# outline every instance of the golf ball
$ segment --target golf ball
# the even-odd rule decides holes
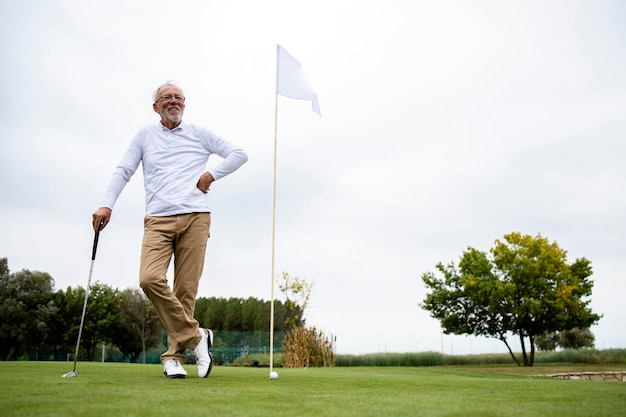
[[[274,371],[273,370],[270,374],[270,379],[273,380],[278,379],[278,373]]]

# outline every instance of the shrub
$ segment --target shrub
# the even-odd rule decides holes
[[[488,365],[513,364],[509,354],[444,355],[436,352],[417,352],[413,353],[377,353],[358,355],[345,354],[337,355],[336,366],[432,366],[455,365]],[[537,352],[535,363],[571,363],[604,364],[621,364],[626,363],[626,349],[611,349],[605,350],[587,349],[569,350],[550,352]]]
[[[336,359],[334,351],[334,345],[337,337],[332,336],[327,336],[321,331],[313,327],[298,326],[300,327],[292,327],[291,331],[286,335],[283,342],[284,350],[284,359],[286,367],[331,367],[336,365]]]

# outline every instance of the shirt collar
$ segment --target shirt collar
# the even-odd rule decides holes
[[[164,132],[171,132],[179,130],[183,130],[186,125],[185,125],[184,121],[181,121],[181,122],[178,126],[171,130],[166,127],[160,122],[159,121],[159,125]]]

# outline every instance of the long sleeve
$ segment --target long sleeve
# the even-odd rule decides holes
[[[213,148],[212,151],[224,159],[217,166],[207,169],[212,175],[215,180],[217,180],[235,171],[248,161],[248,155],[241,149],[231,143],[219,138],[215,142],[214,150]]]
[[[102,204],[103,207],[113,208],[119,196],[130,179],[138,167],[142,157],[141,147],[137,135],[131,143],[120,162],[116,168],[106,189]]]
[[[246,162],[249,157],[243,150],[209,130],[198,126],[181,123],[179,127],[169,130],[160,125],[146,126],[138,131],[116,169],[106,190],[103,205],[112,209],[117,199],[141,163],[143,169],[146,215],[153,216],[165,216],[195,212],[211,212],[209,197],[197,188],[197,183],[202,174],[208,170],[216,180],[234,172]],[[207,169],[208,158],[214,154],[224,159],[215,166]]]

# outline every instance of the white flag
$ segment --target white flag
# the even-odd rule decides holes
[[[299,62],[294,58],[281,46],[277,44],[277,61],[276,84],[276,92],[281,95],[289,98],[296,99],[307,100],[312,102],[312,110],[322,117],[317,96],[309,84],[305,77]]]

